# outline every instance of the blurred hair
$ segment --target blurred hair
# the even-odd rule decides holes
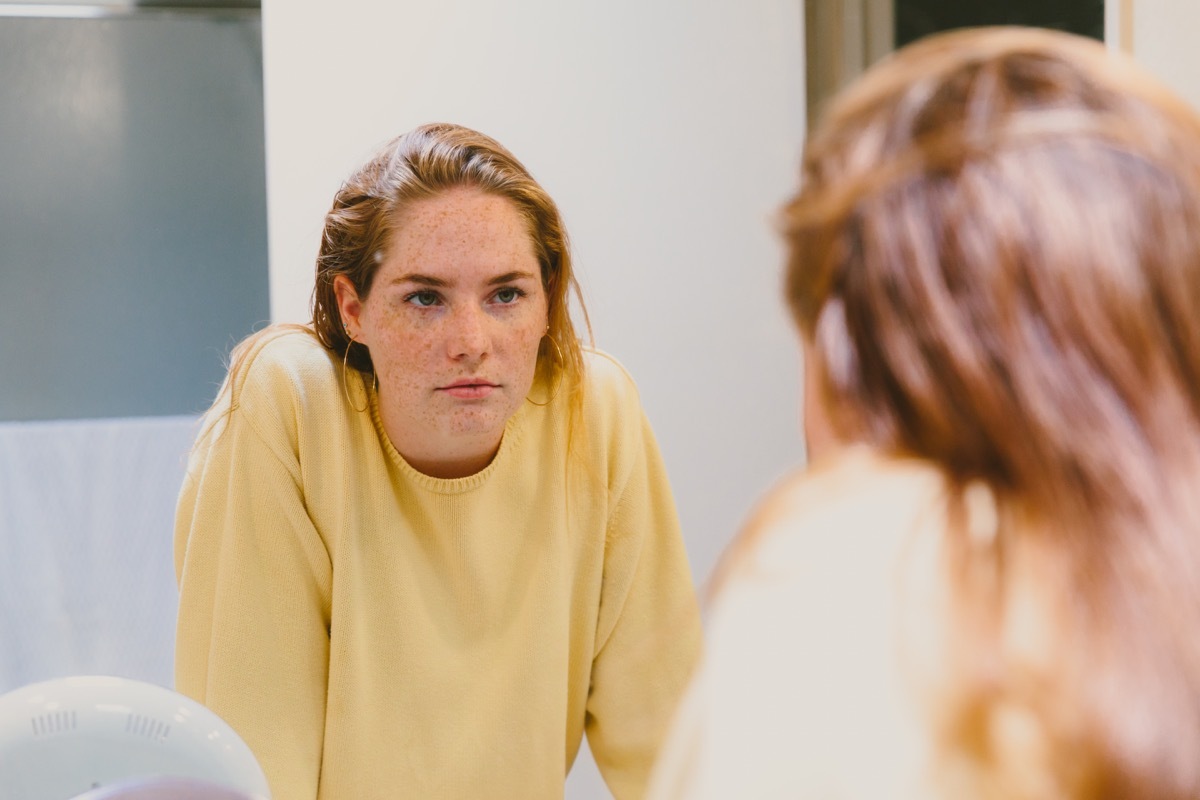
[[[458,125],[439,123],[423,125],[392,140],[342,184],[326,217],[316,268],[316,279],[312,300],[312,326],[320,342],[360,372],[370,373],[373,369],[368,348],[346,336],[334,290],[334,279],[341,274],[350,280],[360,299],[366,300],[405,208],[454,188],[471,187],[509,200],[525,218],[547,296],[549,331],[558,348],[543,338],[538,354],[539,370],[551,392],[557,386],[571,393],[570,406],[573,420],[581,407],[583,360],[581,344],[570,314],[569,292],[574,290],[590,333],[585,305],[573,269],[567,234],[556,204],[517,158],[491,137]]]
[[[937,772],[948,796],[1200,798],[1200,324],[1200,123],[1193,111],[1132,64],[1091,40],[1046,30],[996,27],[933,36],[892,55],[835,100],[805,146],[800,192],[784,207],[783,228],[789,249],[785,296],[823,376],[822,397],[840,437],[939,465],[952,487],[944,565],[952,603],[946,671],[930,706],[938,745]],[[997,498],[996,536],[977,542],[965,530],[965,491],[979,481]],[[1031,603],[1055,633],[1035,654],[1014,639],[1018,605]]]

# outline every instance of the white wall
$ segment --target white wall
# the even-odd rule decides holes
[[[702,579],[753,497],[786,466],[801,459],[797,406],[798,360],[779,294],[780,253],[770,215],[794,184],[803,127],[802,13],[796,0],[749,0],[737,3],[625,0],[584,4],[531,0],[503,3],[268,0],[264,4],[265,79],[272,306],[274,319],[305,320],[321,220],[341,179],[381,142],[424,121],[451,120],[479,128],[511,147],[556,198],[564,211],[600,346],[621,358],[637,378],[668,460],[697,576]]]
[[[599,4],[553,0],[390,2],[383,0],[264,0],[263,9],[272,313],[276,320],[305,320],[321,219],[341,179],[383,141],[424,121],[448,120],[479,128],[510,147],[558,201],[566,218],[599,346],[620,357],[638,381],[672,478],[695,576],[702,582],[753,500],[788,466],[803,459],[798,420],[798,355],[779,296],[780,254],[770,217],[794,184],[803,130],[803,14],[800,0],[741,0],[737,3],[682,0],[612,0]],[[572,778],[571,796],[601,796]]]
[[[1200,50],[1195,39],[1200,29],[1200,3],[1195,0],[1107,0],[1118,9],[1123,4],[1129,4],[1129,14],[1117,16],[1113,23],[1131,45],[1133,56],[1196,108],[1200,110]],[[1120,29],[1122,22],[1132,27],[1131,31]],[[1106,33],[1106,37],[1113,41],[1118,39]]]

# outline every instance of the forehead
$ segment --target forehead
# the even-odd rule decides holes
[[[532,237],[528,220],[510,199],[471,187],[458,187],[409,204],[396,215],[386,262],[405,261],[407,267],[425,266],[430,268],[445,263],[476,263],[499,262],[509,266],[515,261],[536,261]]]

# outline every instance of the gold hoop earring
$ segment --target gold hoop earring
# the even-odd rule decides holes
[[[554,384],[554,389],[547,401],[543,402],[538,402],[533,400],[527,396],[526,400],[532,404],[541,407],[550,405],[556,397],[561,387],[562,379],[562,371],[560,370],[558,374],[558,379]],[[565,359],[561,349],[556,340],[548,329],[543,338],[549,338],[554,348],[557,358],[558,364],[565,365]]]
[[[348,403],[352,409],[359,413],[365,412],[369,407],[370,402],[369,391],[366,387],[365,381],[362,382],[364,391],[367,395],[365,404],[362,408],[358,408],[353,402],[350,396],[350,392],[348,386],[348,355],[350,347],[354,344],[354,340],[350,339],[344,351],[342,375],[343,390]],[[377,377],[372,370],[373,378],[373,388],[377,388]]]

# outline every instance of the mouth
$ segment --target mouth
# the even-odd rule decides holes
[[[437,391],[459,399],[484,399],[500,386],[487,380],[479,378],[464,378],[442,387],[438,387]]]

